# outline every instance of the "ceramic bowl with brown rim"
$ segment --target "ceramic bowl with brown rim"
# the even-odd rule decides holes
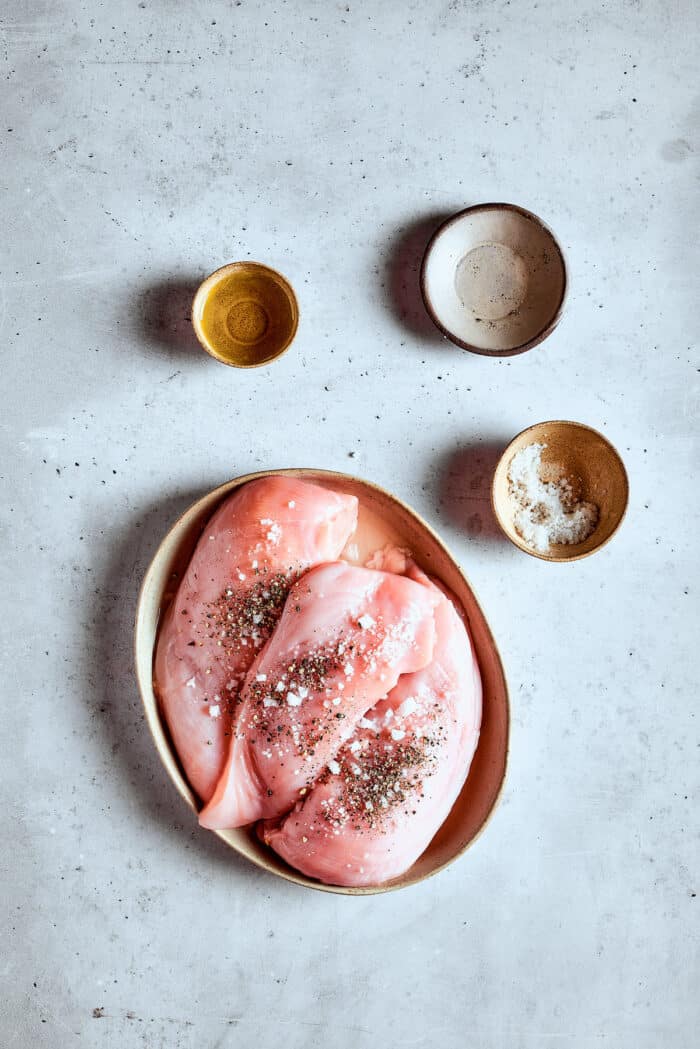
[[[204,350],[219,362],[238,368],[254,368],[268,364],[280,357],[289,347],[296,333],[299,316],[297,300],[291,285],[278,271],[259,263],[246,261],[231,263],[215,271],[198,288],[192,304],[192,323],[197,338]]]
[[[525,352],[544,340],[555,328],[562,314],[567,286],[567,272],[563,252],[552,232],[539,217],[523,208],[508,203],[488,203],[469,207],[448,219],[436,230],[428,244],[422,262],[420,283],[425,306],[434,323],[448,339],[469,352],[490,356],[510,356]]]
[[[175,592],[203,529],[222,500],[243,484],[260,477],[287,474],[359,497],[359,524],[369,529],[381,526],[382,533],[401,546],[410,549],[420,566],[447,586],[464,610],[481,673],[483,688],[483,711],[480,738],[465,784],[448,817],[424,853],[406,873],[396,880],[371,887],[340,887],[322,884],[296,871],[261,842],[253,827],[214,832],[231,848],[265,870],[297,884],[327,892],[357,895],[385,892],[411,885],[439,872],[464,852],[482,832],[499,798],[505,778],[509,735],[509,706],[507,686],[500,656],[487,622],[467,578],[437,535],[410,507],[379,487],[349,475],[310,469],[292,469],[251,474],[232,480],[202,497],[184,513],[165,536],[145,576],[138,601],[135,628],[135,657],[137,678],[147,720],[158,754],[174,786],[193,813],[193,826],[200,804],[184,775],[160,711],[153,683],[153,659],[159,622]]]
[[[625,466],[619,454],[607,438],[589,426],[575,422],[558,420],[535,424],[517,435],[504,451],[496,468],[492,484],[492,504],[497,521],[508,539],[522,551],[546,561],[565,562],[579,560],[592,554],[604,546],[619,529],[627,509],[629,486]],[[541,456],[542,467],[540,480],[545,481],[563,478],[567,481],[574,500],[593,504],[597,509],[597,519],[593,531],[583,540],[574,544],[553,543],[544,551],[536,549],[526,541],[517,529],[515,517],[519,507],[518,497],[509,475],[511,465],[517,453],[535,444],[543,446]]]

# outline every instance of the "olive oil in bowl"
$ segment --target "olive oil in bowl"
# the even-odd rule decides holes
[[[276,271],[259,263],[238,262],[222,267],[206,279],[196,293],[192,310],[192,320],[196,335],[205,351],[222,363],[239,368],[257,367],[269,363],[284,353],[293,340],[298,325],[298,305],[292,288],[283,276]]]

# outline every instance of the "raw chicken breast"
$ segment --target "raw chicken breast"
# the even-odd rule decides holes
[[[235,722],[235,732],[227,765],[211,801],[200,814],[200,824],[210,828],[230,828],[283,814],[310,790],[318,774],[353,731],[361,716],[394,687],[400,675],[426,666],[432,656],[435,632],[433,611],[438,599],[436,592],[408,578],[337,562],[312,569],[291,588],[282,616],[269,643],[252,666],[241,693],[242,705]]]
[[[282,611],[291,584],[311,565],[337,558],[356,527],[358,500],[291,477],[277,476],[251,481],[226,499],[205,528],[159,633],[154,669],[156,689],[173,741],[189,782],[203,801],[210,799],[228,754],[232,715],[238,691],[255,656],[267,640]]]
[[[465,780],[477,744],[481,720],[481,680],[468,634],[451,601],[414,568],[408,570],[415,579],[422,578],[440,598],[435,614],[436,638],[433,660],[425,669],[402,677],[387,699],[377,704],[359,723],[356,731],[329,763],[314,788],[285,819],[263,826],[262,838],[292,866],[319,881],[342,886],[376,885],[394,878],[406,871],[424,851],[447,816]]]

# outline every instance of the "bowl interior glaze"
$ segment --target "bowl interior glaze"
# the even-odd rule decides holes
[[[473,206],[451,217],[436,230],[425,252],[421,272],[421,288],[427,311],[438,328],[452,341],[466,350],[487,356],[508,356],[521,353],[535,346],[553,331],[561,316],[567,285],[566,267],[563,253],[551,230],[534,214],[515,205],[494,203]]]

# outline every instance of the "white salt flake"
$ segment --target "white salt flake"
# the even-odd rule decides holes
[[[290,691],[287,695],[286,700],[288,705],[293,707],[297,707],[301,705],[302,701],[301,697],[296,694]]]
[[[276,544],[280,541],[282,534],[282,530],[279,524],[271,521],[269,523],[270,526],[266,534],[266,537],[269,542]]]
[[[280,682],[279,681],[274,689],[278,692],[283,692],[285,688],[285,684],[281,681]]]
[[[212,718],[218,718],[221,713],[221,707],[217,704],[211,704],[208,709],[209,716]]]
[[[405,731],[397,729],[391,729],[391,738],[395,741],[399,741],[405,737]]]
[[[194,676],[193,675],[186,683],[186,687],[190,688],[194,688],[196,685],[196,681]]]
[[[418,709],[418,705],[416,701],[413,697],[409,697],[402,703],[398,709],[398,713],[400,717],[405,718]]]
[[[364,613],[358,620],[358,625],[363,629],[369,629],[375,625],[376,625],[376,622],[370,614]]]
[[[350,744],[350,751],[354,754],[361,750],[362,746],[360,742],[356,740]]]
[[[274,708],[279,706],[279,704],[276,700],[266,696],[263,700],[263,706],[266,708]]]
[[[338,775],[341,771],[341,767],[339,763],[334,760],[328,761],[328,768],[330,772],[334,775]]]
[[[337,697],[332,700],[332,705],[336,706],[340,705],[341,701],[341,697]]]
[[[290,500],[288,503],[288,507],[291,509],[294,509],[296,505],[295,501],[294,500]]]
[[[350,663],[347,663],[344,667],[344,673],[347,677],[351,677],[354,673],[354,669]]]
[[[265,682],[267,679],[267,674],[265,673],[260,673],[256,674],[256,681],[259,682]]]

